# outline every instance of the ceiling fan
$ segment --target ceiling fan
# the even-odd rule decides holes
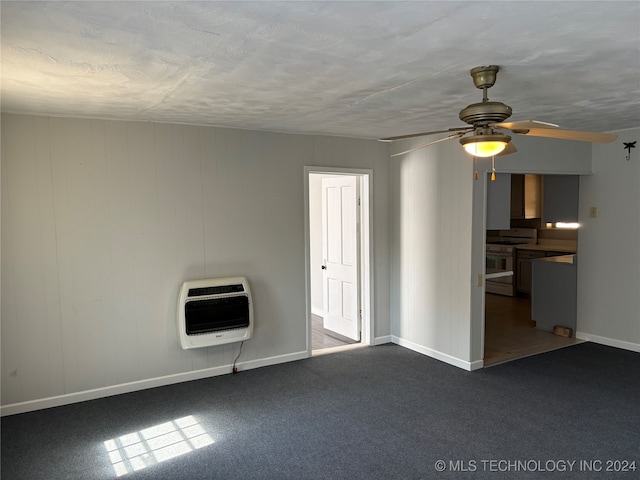
[[[458,139],[468,153],[476,157],[491,157],[497,155],[506,155],[517,151],[511,142],[511,136],[503,133],[504,129],[515,134],[540,137],[603,143],[609,143],[616,139],[617,135],[613,134],[577,131],[559,129],[558,125],[550,123],[532,120],[509,122],[503,122],[512,115],[512,108],[502,102],[488,101],[487,90],[494,85],[499,67],[495,65],[474,67],[470,72],[476,88],[484,90],[482,102],[469,105],[459,112],[459,119],[470,125],[462,127],[453,127],[445,130],[417,133],[379,139],[386,142],[422,136],[446,133],[450,134],[449,136],[418,146],[405,151],[392,154],[391,157],[399,156],[434,144],[454,139]]]

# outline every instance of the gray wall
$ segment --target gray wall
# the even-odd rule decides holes
[[[247,276],[252,289],[255,312],[254,338],[246,343],[239,361],[249,368],[307,357],[307,315],[305,301],[304,165],[373,169],[373,218],[375,258],[375,336],[389,336],[389,172],[388,145],[375,141],[160,124],[2,115],[2,406],[16,404],[34,408],[226,372],[238,351],[238,344],[185,351],[180,349],[176,332],[176,299],[183,280],[239,274]],[[54,396],[50,403],[36,401]]]
[[[256,311],[254,338],[246,343],[240,360],[249,368],[307,356],[304,255],[304,165],[373,169],[375,337],[391,336],[397,343],[467,369],[481,365],[484,297],[475,279],[484,272],[484,216],[486,183],[473,180],[473,163],[455,141],[437,145],[389,161],[387,145],[375,141],[172,125],[7,115],[2,115],[2,324],[2,406],[16,405],[24,410],[226,372],[238,349],[231,345],[182,352],[178,344],[175,325],[177,289],[185,279],[236,274],[246,275],[251,283]],[[594,175],[581,178],[578,259],[578,332],[595,340],[637,350],[640,343],[640,252],[640,175],[637,151],[627,163],[620,142],[637,140],[640,129],[620,132],[620,140],[608,145],[516,138],[520,153],[498,160],[498,171],[540,173],[591,173],[592,156]],[[587,218],[590,206],[598,206],[598,218]],[[400,142],[391,148],[402,150],[411,142]],[[488,163],[479,161],[478,170],[487,171]],[[552,152],[546,141],[558,145]]]
[[[623,142],[640,141],[640,128],[616,132],[620,137],[611,144],[593,145],[593,175],[581,177],[580,184],[578,247],[578,302],[577,335],[581,338],[640,352],[640,152],[637,148],[631,151],[630,162],[625,159],[627,151],[623,149]],[[591,207],[597,207],[597,216],[593,219],[589,213]]]
[[[518,150],[515,154],[495,157],[496,171],[508,173],[567,174],[591,174],[591,152],[592,144],[586,142],[559,140],[558,139],[529,137],[513,134],[512,141]],[[490,171],[490,159],[483,159],[478,162],[480,168]]]
[[[393,341],[412,349],[470,370],[470,285],[473,164],[456,142],[448,142],[419,150],[403,156],[391,159],[392,199],[392,307],[391,324]],[[392,151],[401,151],[425,139],[392,144]]]
[[[392,338],[395,342],[457,366],[471,370],[482,366],[484,342],[484,289],[477,276],[483,276],[485,268],[485,250],[486,172],[490,170],[490,159],[475,161],[464,153],[458,142],[452,141],[431,146],[391,160],[392,200],[392,302]],[[591,173],[591,145],[583,142],[571,142],[549,139],[537,139],[518,136],[513,139],[518,149],[517,153],[496,159],[496,171],[508,173]],[[423,138],[392,144],[392,152],[404,150],[423,143]],[[473,180],[474,167],[480,172],[478,181]]]

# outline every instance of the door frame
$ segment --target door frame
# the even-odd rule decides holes
[[[361,344],[375,345],[374,318],[374,306],[373,249],[373,228],[372,215],[373,193],[373,170],[349,168],[313,166],[304,166],[304,199],[305,251],[305,287],[307,342],[307,350],[308,356],[312,356],[312,313],[311,290],[310,242],[309,181],[310,174],[344,175],[357,176],[360,180],[361,206],[360,229],[360,270],[359,274],[360,282],[359,289],[360,303],[362,312],[361,327]]]

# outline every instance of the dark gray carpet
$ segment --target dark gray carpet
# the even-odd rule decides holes
[[[640,354],[586,343],[474,372],[466,372],[395,345],[366,348],[228,375],[2,418],[1,471],[3,480],[52,479],[115,479],[119,467],[125,479],[381,479],[569,478],[640,479]],[[118,463],[117,455],[126,456],[126,445],[140,456]],[[635,462],[636,472],[606,472],[608,465],[614,470],[634,467],[623,462]],[[437,472],[437,460],[444,460],[445,472]],[[179,455],[156,464],[154,457]],[[147,466],[137,471],[130,471],[138,464]]]

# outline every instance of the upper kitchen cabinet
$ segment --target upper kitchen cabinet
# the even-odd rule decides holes
[[[540,218],[542,211],[541,205],[542,201],[541,188],[541,176],[534,174],[511,174],[511,198],[510,207],[511,205],[510,217],[516,219],[527,219]]]
[[[565,223],[578,222],[579,175],[545,175],[543,185],[544,210],[543,217],[545,223],[567,222]]]
[[[491,181],[490,174],[487,180],[487,199],[486,230],[506,230],[510,229],[510,211],[509,211],[511,191],[511,174],[504,174],[498,173],[494,181]]]

